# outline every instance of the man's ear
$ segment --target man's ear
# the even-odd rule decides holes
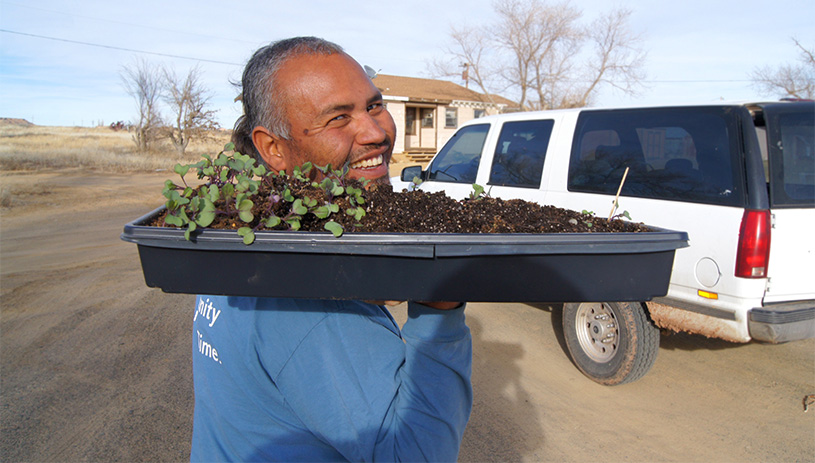
[[[278,137],[271,133],[264,127],[258,126],[253,129],[252,134],[252,139],[255,146],[261,156],[271,170],[276,171],[287,170],[287,164],[282,149],[282,140]]]

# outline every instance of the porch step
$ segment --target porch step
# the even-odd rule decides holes
[[[422,163],[429,162],[433,157],[436,153],[406,153],[405,155],[409,161]]]

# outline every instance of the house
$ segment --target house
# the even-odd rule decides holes
[[[448,81],[378,74],[372,81],[380,91],[397,127],[397,138],[394,144],[394,153],[404,153],[416,160],[426,160],[436,153],[454,133],[459,124],[483,116],[501,113],[516,107],[515,103],[500,96],[482,94]]]

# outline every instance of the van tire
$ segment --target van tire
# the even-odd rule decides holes
[[[570,357],[579,370],[589,378],[603,385],[616,385],[634,381],[645,375],[651,368],[655,362],[659,347],[659,330],[648,317],[644,304],[639,302],[605,302],[601,303],[564,303],[562,320],[564,337]]]

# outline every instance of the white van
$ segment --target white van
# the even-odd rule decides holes
[[[815,337],[815,102],[779,102],[770,103],[604,109],[579,109],[505,114],[477,119],[463,124],[423,171],[421,166],[407,167],[393,183],[396,190],[419,178],[421,190],[442,191],[458,199],[467,197],[478,183],[493,197],[516,198],[607,216],[611,211],[614,198],[621,186],[618,212],[627,211],[633,221],[689,233],[689,247],[677,250],[668,295],[648,302],[576,301],[564,305],[563,328],[572,359],[578,368],[595,381],[611,385],[632,381],[644,375],[654,363],[659,343],[658,327],[740,342],[758,341],[779,342]],[[532,277],[529,284],[547,284]]]

